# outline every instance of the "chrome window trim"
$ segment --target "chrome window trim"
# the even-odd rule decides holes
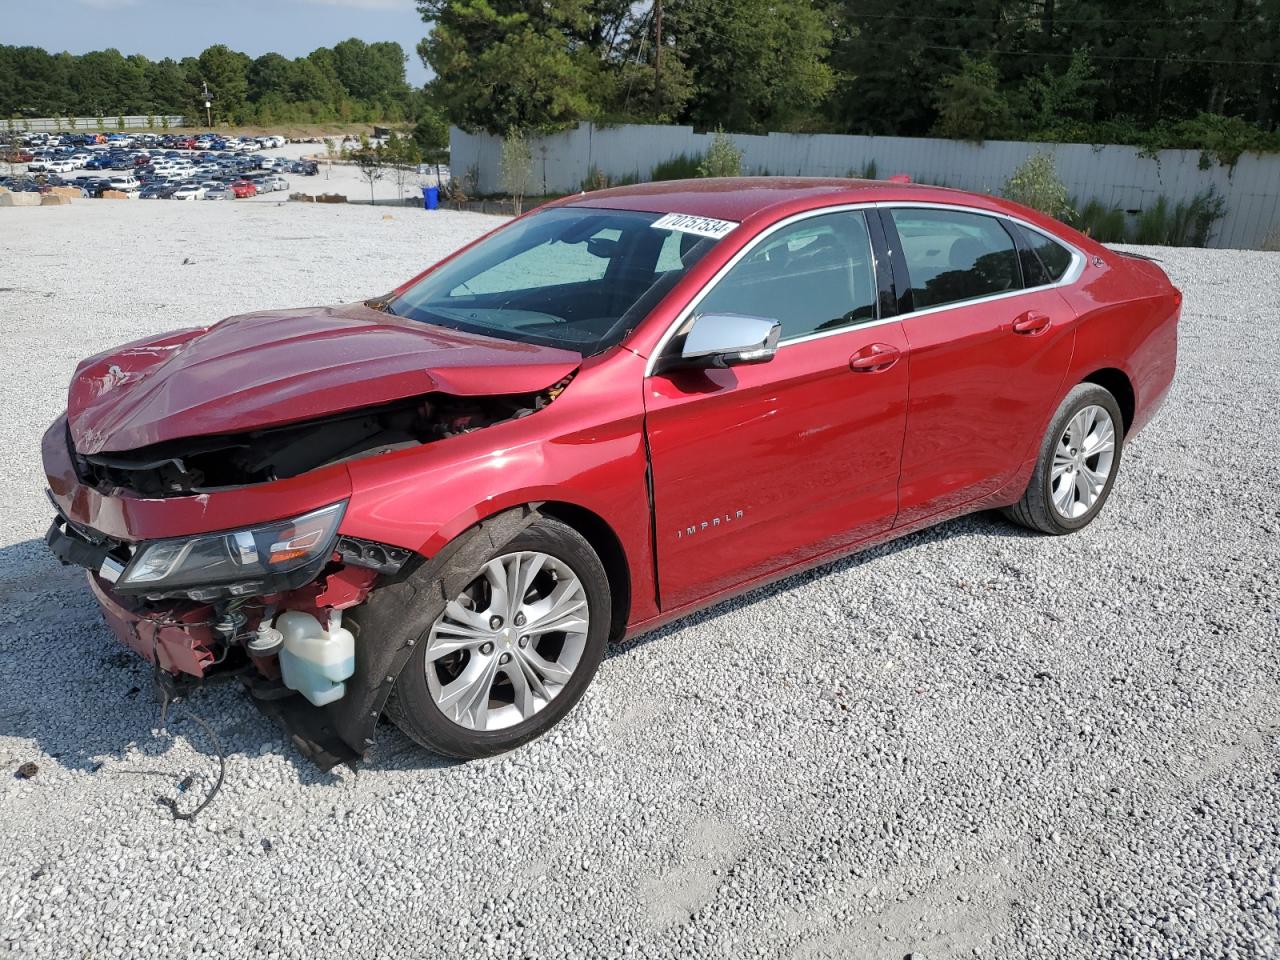
[[[727,261],[698,293],[679,313],[658,341],[645,364],[645,378],[652,376],[657,361],[674,335],[706,296],[737,263],[778,230],[804,220],[827,214],[872,209],[934,209],[969,213],[1006,220],[1039,234],[1068,250],[1074,260],[1057,282],[914,310],[909,312],[783,340],[778,345],[779,350],[789,346],[900,321],[906,317],[925,316],[948,310],[1002,300],[1037,291],[1055,289],[1073,284],[1080,278],[1087,261],[1085,254],[1072,244],[1015,215],[961,204],[924,201],[866,201],[802,211],[769,226]],[[878,291],[878,265],[873,244],[872,249],[873,280]]]
[[[967,206],[912,201],[914,202],[877,202],[876,207],[890,211],[894,209],[939,209],[978,214],[1015,223],[1044,237],[1068,250],[1074,260],[1060,279],[1052,283],[1017,289],[913,310],[900,316],[919,316],[930,315],[941,311],[1001,300],[1032,292],[1053,289],[1074,283],[1082,275],[1086,260],[1085,255],[1073,245],[1014,215],[983,210]],[[1017,255],[1017,246],[1015,242],[1015,255]]]

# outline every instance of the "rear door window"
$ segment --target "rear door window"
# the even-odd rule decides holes
[[[901,242],[916,310],[965,301],[1021,289],[1022,281],[1018,253],[1011,236],[996,218],[962,211],[902,208],[890,211]]]

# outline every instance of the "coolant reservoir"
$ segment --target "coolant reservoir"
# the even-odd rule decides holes
[[[284,637],[279,656],[282,678],[286,686],[301,693],[314,705],[322,706],[340,699],[345,693],[344,681],[354,673],[354,635],[341,625],[341,614],[334,610],[327,628],[311,615],[297,611],[286,611],[276,619],[275,626]]]

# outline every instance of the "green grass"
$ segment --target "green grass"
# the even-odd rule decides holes
[[[1073,198],[1071,207],[1077,212],[1068,221],[1074,228],[1100,242],[1107,243],[1124,241],[1126,236],[1126,224],[1124,211],[1115,207],[1108,207],[1096,199],[1091,199],[1082,208]]]
[[[1206,245],[1214,226],[1225,214],[1225,202],[1211,187],[1187,201],[1173,204],[1163,194],[1140,212],[1132,227],[1127,223],[1124,211],[1116,207],[1110,207],[1093,198],[1082,207],[1073,201],[1077,213],[1068,222],[1072,226],[1102,243],[1125,242],[1147,245],[1202,247]]]
[[[682,153],[656,165],[650,173],[650,181],[664,181],[699,178],[702,159],[701,155]]]

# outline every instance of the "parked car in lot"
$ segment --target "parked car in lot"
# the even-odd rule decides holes
[[[610,640],[633,635],[755,586],[970,511],[1001,507],[1013,522],[1051,535],[1075,532],[1096,518],[1112,491],[1124,450],[1160,407],[1174,377],[1181,296],[1155,262],[1109,249],[1047,217],[1001,199],[934,188],[860,181],[755,178],[647,184],[566,197],[511,223],[379,298],[332,308],[266,311],[139,341],[85,360],[72,378],[67,409],[43,437],[44,466],[57,514],[46,539],[58,558],[89,569],[89,584],[117,638],[154,663],[166,687],[238,673],[258,697],[289,697],[294,742],[325,763],[364,754],[383,710],[417,742],[455,757],[486,756],[521,745],[558,722],[584,693]]]
[[[236,198],[248,198],[257,195],[257,190],[255,186],[252,182],[243,179],[234,181],[229,185]]]
[[[198,200],[203,199],[206,191],[205,187],[198,183],[189,181],[179,185],[172,195],[172,199],[179,200]]]
[[[156,182],[147,185],[142,188],[139,195],[143,199],[168,199],[172,197],[177,187],[176,185],[160,182]]]
[[[111,188],[111,181],[107,178],[81,179],[80,184],[82,195],[89,198],[100,198],[103,192]]]
[[[229,186],[221,184],[217,184],[212,186],[207,187],[203,199],[206,200],[227,200],[235,198],[233,192]]]
[[[35,193],[46,192],[47,187],[35,178],[27,176],[17,176],[0,178],[0,184],[15,193]]]
[[[109,179],[109,189],[129,193],[137,193],[141,188],[141,184],[135,176],[130,174],[122,176],[114,176]]]

